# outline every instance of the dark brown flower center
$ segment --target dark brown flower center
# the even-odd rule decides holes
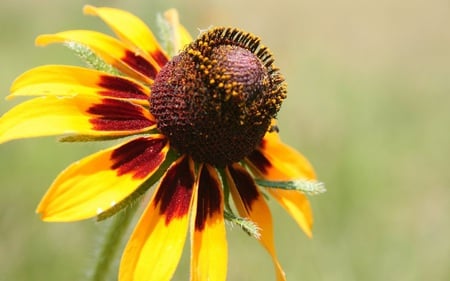
[[[191,155],[194,160],[211,164],[220,167],[239,161],[252,152],[261,140],[279,109],[282,101],[286,96],[286,88],[283,78],[272,64],[273,58],[266,48],[261,46],[257,37],[235,29],[217,28],[203,34],[162,68],[155,79],[150,100],[150,110],[157,120],[159,130],[168,137],[172,146],[180,152]]]

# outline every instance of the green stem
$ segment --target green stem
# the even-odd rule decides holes
[[[121,212],[115,215],[111,220],[109,227],[106,231],[100,250],[96,259],[96,265],[90,277],[90,280],[95,281],[102,281],[109,280],[108,278],[111,269],[115,263],[119,249],[121,248],[124,236],[127,232],[128,227],[132,221],[139,204],[133,204],[133,205],[125,209]]]

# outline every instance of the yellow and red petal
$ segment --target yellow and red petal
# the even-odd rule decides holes
[[[83,10],[85,14],[99,16],[114,32],[120,39],[131,47],[133,47],[137,50],[132,49],[137,53],[142,53],[146,58],[155,62],[161,66],[161,67],[168,62],[168,58],[160,46],[152,32],[143,21],[131,13],[118,9],[106,7],[97,7],[86,5]]]
[[[226,171],[227,181],[229,185],[233,200],[241,217],[247,218],[256,223],[260,230],[260,237],[259,241],[266,249],[271,256],[273,260],[277,281],[286,280],[284,272],[278,260],[274,246],[272,216],[269,208],[263,196],[258,189],[252,177],[243,167],[238,164],[234,164],[227,167]]]
[[[223,212],[224,208],[224,203],[222,187],[216,171],[210,166],[206,164],[200,167],[197,183],[197,192],[196,201],[194,204],[195,211],[193,211],[196,215],[192,216],[191,237],[191,281],[226,280],[227,262],[227,244]]]
[[[266,134],[259,147],[248,156],[246,161],[254,174],[259,177],[268,180],[276,181],[304,179],[309,180],[315,180],[316,176],[313,168],[309,161],[302,155],[294,149],[288,146],[281,141],[277,133],[272,132]],[[267,188],[268,191],[276,200],[291,216],[308,237],[312,237],[313,216],[311,207],[308,199],[303,193],[293,190],[287,190],[272,188]]]
[[[150,61],[141,54],[129,49],[124,43],[112,37],[99,32],[87,30],[70,30],[52,34],[47,34],[38,36],[35,43],[39,46],[44,46],[53,43],[77,43],[88,47],[106,62],[112,65],[124,73],[134,78],[147,83],[151,83],[160,69],[160,66],[154,62]]]
[[[37,211],[45,221],[73,221],[93,217],[113,206],[124,199],[149,178],[159,167],[164,160],[169,149],[168,140],[160,134],[148,137],[135,139],[123,144],[91,155],[71,165],[58,176],[38,206]]]
[[[155,121],[152,115],[143,107],[135,104],[120,100],[85,96],[68,97],[60,98],[51,96],[37,98],[21,103],[3,115],[0,119],[0,143],[6,142],[15,139],[55,135],[71,135],[75,134],[79,135],[102,136],[125,136],[139,133],[147,131],[155,127]]]
[[[121,261],[119,273],[119,281],[170,280],[175,270],[181,256],[189,225],[189,216],[192,206],[195,193],[194,185],[195,181],[194,166],[192,161],[188,156],[184,156],[170,166],[157,188],[149,205],[144,212],[133,233],[124,251]]]
[[[144,105],[148,104],[148,98],[150,94],[150,89],[134,80],[125,77],[112,75],[99,71],[80,67],[59,65],[47,65],[34,68],[24,73],[16,79],[11,87],[11,93],[7,98],[12,98],[18,96],[72,96],[83,95],[114,98],[130,100]]]

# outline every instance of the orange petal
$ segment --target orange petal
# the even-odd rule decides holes
[[[304,232],[307,236],[311,238],[312,236],[313,217],[312,210],[308,198],[302,193],[297,191],[291,190],[287,190],[272,188],[267,189],[271,195],[289,214],[295,220],[298,225]]]
[[[120,266],[119,277],[119,281],[140,281],[157,280],[159,281],[170,280],[175,270],[181,256],[186,237],[189,224],[189,218],[195,194],[194,183],[195,179],[193,163],[189,157],[182,157],[173,164],[167,171],[156,190],[150,203],[144,212],[125,249],[122,258]]]
[[[148,98],[150,94],[149,88],[129,78],[110,75],[103,72],[80,67],[59,65],[47,65],[32,69],[24,73],[16,79],[11,87],[11,94],[8,98],[19,96],[46,96],[50,95],[59,96],[68,96],[85,95],[116,98],[121,99],[132,100],[144,105],[148,104]]]
[[[223,194],[221,184],[216,171],[210,166],[205,164],[200,168],[199,175],[197,182],[197,193],[195,205],[196,207],[195,216],[192,217],[193,226],[191,228],[192,233],[191,238],[192,255],[191,258],[191,281],[226,280],[227,262],[227,245],[223,209],[224,211]]]
[[[0,143],[6,142],[14,139],[27,138],[42,136],[76,134],[80,135],[101,136],[124,136],[147,131],[155,127],[154,117],[145,108],[128,102],[112,99],[103,99],[95,97],[85,96],[80,96],[59,98],[52,96],[37,98],[21,103],[3,115],[0,119]]]
[[[260,237],[259,242],[264,246],[271,256],[275,267],[277,281],[286,280],[284,272],[277,258],[274,245],[273,232],[272,217],[268,206],[264,198],[258,189],[252,177],[243,167],[238,164],[233,164],[226,169],[226,174],[231,193],[237,209],[241,217],[247,218],[257,224],[260,229]]]
[[[97,7],[86,5],[83,10],[85,14],[99,16],[115,33],[121,40],[130,46],[139,49],[132,51],[142,53],[146,58],[155,62],[161,66],[163,66],[168,62],[168,58],[160,46],[152,32],[142,20],[130,13],[122,10],[106,7]]]
[[[267,133],[259,147],[247,157],[247,162],[255,175],[264,179],[276,181],[281,180],[295,180],[300,179],[315,180],[316,176],[313,167],[307,159],[297,151],[283,143],[276,132]],[[311,207],[308,199],[302,192],[291,190],[285,190],[273,188],[267,188],[269,192],[276,200],[289,214],[296,222],[308,237],[312,237],[313,216]]]
[[[91,155],[71,165],[58,176],[38,206],[37,211],[45,221],[72,221],[92,217],[110,208],[124,199],[149,178],[159,167],[164,160],[169,148],[167,140],[160,134],[145,138],[139,138],[126,143]]]
[[[122,42],[112,37],[99,32],[87,30],[71,30],[52,34],[40,35],[36,40],[36,44],[39,46],[44,46],[53,43],[77,43],[88,47],[106,62],[112,65],[124,73],[134,78],[147,83],[151,83],[160,69],[160,66],[144,57],[142,55],[131,50]]]
[[[273,180],[291,180],[302,179],[315,180],[316,176],[313,168],[309,161],[304,156],[294,149],[283,143],[276,132],[271,132],[266,134],[258,148],[248,158],[254,168],[261,172],[264,179]]]

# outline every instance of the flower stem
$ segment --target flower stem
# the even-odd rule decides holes
[[[116,262],[118,251],[121,247],[123,242],[123,236],[127,233],[128,227],[132,221],[139,204],[133,204],[110,219],[109,228],[105,231],[103,239],[101,242],[101,246],[96,258],[96,263],[89,280],[94,281],[102,281],[109,280],[110,271]]]

